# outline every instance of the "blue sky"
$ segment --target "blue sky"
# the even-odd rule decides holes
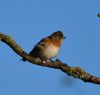
[[[28,53],[40,39],[49,35],[53,32],[59,30],[63,31],[64,34],[67,38],[63,43],[61,50],[56,58],[58,58],[64,62],[71,66],[79,66],[84,69],[88,72],[96,76],[100,77],[100,18],[97,17],[97,13],[100,12],[100,1],[98,0],[0,0],[0,31],[13,37],[20,46]],[[100,86],[98,85],[93,84],[89,83],[85,83],[82,81],[68,76],[62,72],[61,71],[49,68],[42,67],[31,64],[28,62],[23,63],[25,62],[20,61],[21,57],[19,56],[10,49],[6,44],[2,43],[0,43],[0,95],[88,95],[100,95]]]

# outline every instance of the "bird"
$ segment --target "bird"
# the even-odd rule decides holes
[[[55,57],[56,57],[58,53],[63,41],[66,37],[64,36],[62,31],[55,31],[57,32],[53,32],[51,35],[44,38],[39,41],[41,42],[38,42],[30,52],[29,54],[31,57],[40,58],[42,60],[50,60]],[[22,60],[25,61],[27,60],[23,58]]]

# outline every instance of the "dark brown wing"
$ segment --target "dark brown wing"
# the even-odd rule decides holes
[[[48,38],[43,38],[45,39],[42,39],[39,43],[38,42],[29,54],[30,55],[33,57],[37,57],[42,59],[46,59],[43,55],[44,49],[45,51],[46,44],[44,43],[46,40],[47,44],[49,42]],[[21,59],[24,61],[26,61],[26,59]]]
[[[42,39],[39,43],[35,45],[35,46],[29,54],[30,55],[33,57],[35,57],[42,58],[43,56],[43,52],[45,48],[44,39]]]

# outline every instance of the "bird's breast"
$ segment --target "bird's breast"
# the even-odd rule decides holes
[[[48,45],[50,46],[46,46],[44,53],[44,56],[49,59],[53,58],[54,57],[58,54],[59,48],[55,46],[52,44]]]

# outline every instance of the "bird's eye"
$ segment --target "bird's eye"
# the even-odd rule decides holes
[[[61,39],[63,36],[64,35],[60,35]]]

